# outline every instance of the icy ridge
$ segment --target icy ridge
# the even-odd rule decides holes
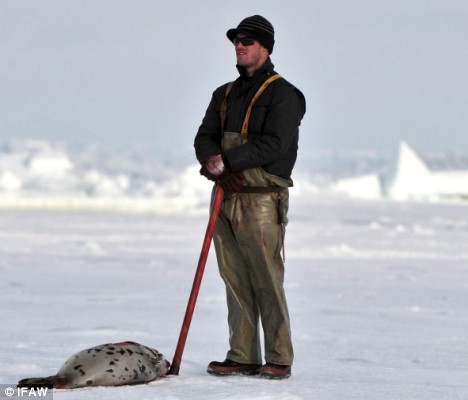
[[[134,154],[130,151],[103,153],[95,149],[83,151],[69,150],[64,145],[38,140],[0,143],[0,208],[111,211],[139,212],[161,214],[193,214],[206,213],[213,184],[199,176],[199,166],[191,161],[167,163],[152,157]],[[402,143],[394,164],[383,167],[387,161],[372,153],[363,158],[361,153],[357,156],[353,167],[352,158],[343,159],[335,158],[332,166],[329,156],[322,165],[315,160],[299,161],[294,174],[295,184],[291,195],[306,201],[310,196],[327,195],[341,195],[364,199],[391,199],[400,201],[454,199],[468,199],[468,175],[465,171],[433,173],[425,163],[406,143]]]

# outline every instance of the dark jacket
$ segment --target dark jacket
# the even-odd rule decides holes
[[[269,85],[254,104],[249,122],[248,143],[228,150],[222,155],[228,168],[235,172],[255,167],[261,167],[267,172],[289,180],[297,157],[299,126],[305,112],[305,99],[301,92],[284,79],[280,78]],[[239,67],[240,77],[235,81],[228,97],[226,121],[224,130],[228,132],[240,132],[246,112],[251,100],[259,88],[271,75],[276,74],[269,58],[264,66],[255,72],[252,77],[247,77],[243,69]],[[215,90],[202,123],[195,138],[194,145],[197,158],[202,165],[210,156],[221,154],[221,134],[220,109],[226,90],[226,84]]]

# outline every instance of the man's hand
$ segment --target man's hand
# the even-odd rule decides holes
[[[218,180],[219,176],[216,176],[209,173],[205,165],[203,165],[200,170],[200,174],[204,176],[208,179],[214,182]]]
[[[225,191],[233,192],[237,192],[241,191],[244,186],[243,179],[244,177],[241,171],[237,172],[225,171],[219,178],[219,182]]]
[[[206,170],[212,175],[217,176],[219,176],[224,172],[225,168],[223,160],[221,154],[217,155],[215,155],[210,157],[207,161],[205,165]]]
[[[205,162],[200,170],[200,174],[204,176],[208,179],[212,181],[218,181],[221,185],[226,191],[235,192],[241,191],[244,186],[243,180],[244,178],[242,172],[233,172],[226,168],[223,161],[221,154],[212,156]]]
[[[208,179],[212,181],[216,181],[225,171],[225,166],[221,154],[212,156],[205,162],[200,170],[200,174],[204,176]]]

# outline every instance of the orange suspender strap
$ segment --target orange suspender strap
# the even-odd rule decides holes
[[[267,87],[269,84],[278,79],[282,77],[280,76],[282,75],[276,74],[267,79],[258,90],[257,92],[250,103],[245,116],[241,131],[242,136],[247,136],[248,130],[249,121],[253,106],[256,101]]]

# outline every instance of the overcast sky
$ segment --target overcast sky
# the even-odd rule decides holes
[[[192,1],[172,0],[0,0],[0,138],[42,138],[72,143],[117,143],[124,146],[140,144],[163,156],[179,152],[191,152],[193,139],[214,89],[224,83],[237,77],[234,49],[225,36],[226,30],[237,25],[245,17],[258,13],[270,20],[276,30],[276,44],[271,58],[277,70],[306,95],[308,110],[302,125],[300,144],[303,152],[319,149],[394,149],[402,138],[420,152],[453,151],[468,153],[468,0],[337,0],[237,1],[207,0]]]

